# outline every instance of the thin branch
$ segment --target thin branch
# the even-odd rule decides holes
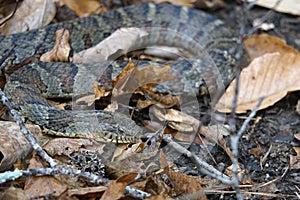
[[[232,180],[226,175],[222,173],[201,159],[193,153],[188,150],[180,145],[174,141],[172,139],[170,136],[164,135],[164,136],[163,140],[171,147],[178,152],[186,156],[192,160],[197,166],[199,170],[203,173],[208,175],[219,180],[223,183],[225,184],[232,185]]]
[[[245,131],[247,126],[251,120],[256,114],[258,110],[258,109],[261,104],[263,100],[263,97],[261,97],[256,105],[253,110],[244,122],[242,126],[239,130],[237,134],[232,134],[230,138],[231,138],[232,155],[233,171],[233,186],[235,190],[237,195],[237,199],[242,200],[243,198],[243,196],[241,192],[239,187],[238,170],[238,156],[239,158],[238,151],[239,139],[240,139],[242,135]]]

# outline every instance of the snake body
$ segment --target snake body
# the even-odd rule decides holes
[[[236,38],[223,22],[201,11],[179,6],[164,4],[142,4],[113,10],[106,13],[57,24],[50,25],[44,28],[7,36],[0,36],[0,54],[3,58],[4,54],[14,47],[10,55],[4,61],[2,66],[9,62],[18,63],[42,50],[47,51],[53,47],[55,40],[54,33],[59,29],[64,28],[70,31],[70,43],[73,51],[78,52],[86,48],[88,44],[95,45],[116,30],[122,27],[137,27],[148,31],[148,36],[136,42],[135,48],[141,48],[150,45],[162,45],[179,47],[192,53],[194,57],[192,61],[174,63],[171,67],[181,75],[183,85],[190,84],[196,90],[203,75],[210,76],[213,72],[213,67],[205,56],[209,55],[217,66],[223,80],[227,82],[232,78],[235,61],[230,53],[236,42]],[[71,111],[61,110],[50,105],[45,98],[54,97],[72,98],[74,86],[79,76],[89,79],[99,78],[97,74],[103,74],[103,69],[108,69],[106,62],[88,65],[68,63],[42,63],[38,62],[27,65],[13,73],[9,78],[5,87],[5,93],[11,101],[15,109],[32,122],[41,126],[50,134],[68,137],[79,137],[95,139],[101,141],[123,143],[136,142],[143,130],[128,117],[122,114],[102,111]],[[84,88],[85,83],[80,83],[80,87]],[[114,68],[117,66],[113,64],[108,67]]]

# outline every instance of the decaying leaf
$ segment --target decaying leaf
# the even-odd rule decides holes
[[[121,177],[116,180],[110,181],[110,183],[107,190],[106,190],[101,198],[101,200],[108,200],[115,199],[119,199],[124,196],[125,188],[128,185],[132,182],[133,182],[135,178],[137,175],[137,173],[131,173]]]
[[[148,84],[149,85],[147,85],[140,87],[140,90],[150,99],[142,100],[138,100],[137,104],[137,108],[141,109],[144,108],[145,108],[151,105],[155,105],[161,108],[170,108],[174,106],[179,105],[179,101],[180,101],[178,96],[173,96],[172,94],[168,94],[164,95],[160,93],[154,92],[153,89],[154,89],[153,86],[152,86]]]
[[[93,14],[104,12],[108,11],[107,10],[105,6],[98,1],[96,0],[83,0],[85,1],[79,0],[60,0],[60,3],[66,5],[72,10],[80,17],[84,17],[89,16]]]
[[[66,192],[67,188],[67,186],[62,184],[62,183],[55,178],[51,176],[40,176],[38,177],[30,177],[26,179],[26,181],[24,189],[31,199],[40,196],[45,196],[51,194],[53,194],[52,198],[58,198]],[[44,166],[35,158],[37,157],[34,157],[30,160],[29,169],[34,169],[41,168]]]
[[[112,94],[115,97],[128,93],[131,94],[135,92],[135,90],[142,86],[149,84],[154,87],[154,86],[169,80],[171,80],[176,76],[171,73],[170,65],[166,64],[162,66],[153,65],[149,65],[145,67],[141,68],[136,67],[134,64],[129,62],[129,63],[121,73],[113,80],[114,88]]]
[[[0,199],[7,199],[7,200],[9,199],[22,200],[20,199],[25,200],[30,200],[30,198],[23,189],[19,188],[12,187],[8,188],[5,191],[1,192],[0,197]]]
[[[259,0],[256,2],[256,6],[257,5],[271,9],[274,9],[275,11],[292,14],[295,15],[300,15],[300,1],[298,0],[279,0],[281,1],[273,0]],[[253,2],[253,0],[246,0],[249,2]],[[277,3],[278,1],[278,5]]]
[[[174,129],[179,131],[188,132],[193,132],[197,131],[199,125],[199,121],[191,116],[181,112],[174,109],[167,109],[165,114],[164,112],[163,114],[162,110],[158,109],[154,107],[151,107],[151,112],[161,121],[167,121],[169,126]]]
[[[1,156],[0,161],[0,170],[3,171],[8,169],[19,159],[25,158],[32,150],[31,146],[24,135],[20,132],[20,128],[17,124],[13,122],[9,122],[1,121],[0,126],[0,152]],[[27,127],[34,135],[37,139],[39,142],[42,135],[41,130],[38,125],[26,125]]]
[[[154,152],[142,153],[135,153],[127,156],[126,159],[110,162],[105,163],[107,167],[107,173],[114,177],[119,177],[125,174],[131,173],[134,172],[139,172],[145,164],[145,162],[148,162],[153,160],[157,154],[157,151],[152,151]],[[137,150],[139,150],[138,147]]]
[[[146,198],[147,200],[158,199],[170,199],[170,195],[171,197],[174,193],[172,189],[162,180],[156,176],[149,175],[146,179],[138,182],[132,183],[130,186],[137,188],[141,190],[149,193],[153,195],[151,198]],[[161,198],[164,197],[166,198]]]
[[[0,28],[0,33],[6,35],[22,32],[30,30],[39,28],[47,25],[51,22],[54,17],[56,13],[55,3],[51,0],[38,0],[34,1],[34,3],[30,0],[24,0],[19,7],[14,15],[4,26]]]
[[[170,130],[169,134],[173,134],[171,135],[178,140],[190,143],[191,142],[208,144],[212,145],[219,144],[226,152],[231,159],[232,155],[230,148],[228,148],[225,139],[222,137],[229,135],[229,130],[221,124],[211,125],[207,127],[202,125],[198,131],[198,129],[200,122],[196,119],[191,116],[179,111],[172,109],[167,109],[164,114],[161,110],[154,107],[151,107],[151,111],[160,121],[164,121],[168,122],[168,125],[176,131],[171,132]],[[200,137],[195,137],[197,133],[205,137],[205,139],[201,139]]]
[[[128,145],[119,145],[117,146],[115,152],[114,150],[114,155],[113,155],[111,160],[113,161],[117,161],[125,159],[128,157],[132,156],[133,154],[138,152],[142,149],[144,148],[144,143],[137,143],[139,144],[134,144],[130,147],[128,149]]]
[[[166,173],[171,181],[172,184],[177,194],[184,195],[192,194],[195,195],[194,198],[190,198],[193,199],[198,199],[203,200],[207,199],[205,193],[201,190],[203,190],[203,185],[207,183],[207,180],[201,178],[196,176],[191,176],[183,174],[184,173],[176,172],[166,171]]]
[[[123,69],[112,81],[113,85],[116,86],[117,84],[120,85],[124,86],[126,83],[126,82],[131,75],[133,71],[137,66],[137,65],[133,63],[131,59],[130,59],[128,63]]]
[[[67,156],[71,155],[72,153],[80,151],[83,147],[86,149],[92,150],[95,152],[102,153],[103,151],[102,149],[104,145],[98,145],[100,144],[95,145],[92,141],[88,139],[70,138],[55,138],[51,140],[44,146],[44,148],[52,157],[56,157]]]
[[[295,91],[300,89],[300,55],[298,51],[288,46],[283,42],[272,36],[260,35],[262,36],[255,36],[258,46],[255,52],[251,57],[256,57],[256,56],[266,52],[276,52],[274,53],[267,53],[254,59],[247,68],[243,69],[240,77],[239,94],[236,112],[241,113],[252,110],[260,98],[265,97],[259,109],[262,109],[272,105],[284,97],[289,92]],[[216,106],[217,110],[224,112],[230,112],[232,100],[234,95],[235,85],[235,79],[230,85]],[[264,49],[260,50],[259,44],[263,44]],[[274,49],[270,48],[274,46]]]
[[[57,30],[55,34],[55,40],[56,38],[55,44],[52,50],[46,53],[41,56],[40,61],[45,62],[68,62],[69,60],[69,56],[71,49],[69,42],[70,34],[68,30],[64,29],[59,29],[61,30]]]
[[[297,50],[290,46],[286,44],[286,43],[283,39],[273,36],[266,34],[261,34],[257,35],[253,35],[245,39],[244,42],[246,50],[251,60],[253,60],[258,57],[262,56],[267,53],[273,53],[277,52],[281,54],[290,53],[294,54],[298,54],[299,53]]]
[[[95,98],[94,100],[98,100],[102,97],[108,96],[109,94],[109,92],[105,91],[105,89],[99,86],[97,82],[94,82],[94,95],[95,93],[94,97],[95,95],[94,99]]]
[[[106,186],[97,186],[95,187],[80,188],[72,189],[68,190],[68,194],[70,197],[75,196],[80,196],[82,197],[83,195],[90,196],[88,195],[93,194],[94,197],[98,197],[95,194],[104,192],[107,188]]]

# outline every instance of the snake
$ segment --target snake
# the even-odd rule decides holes
[[[168,4],[156,4],[148,3],[118,8],[107,12],[69,21],[49,25],[45,27],[11,35],[0,35],[0,44],[1,66],[20,63],[27,58],[34,56],[40,51],[49,51],[55,44],[55,32],[62,28],[67,29],[70,33],[70,43],[73,53],[79,52],[88,46],[97,44],[120,28],[135,27],[144,30],[149,34],[135,42],[134,48],[138,49],[153,45],[159,45],[177,47],[191,53],[191,58],[171,62],[171,69],[180,75],[180,79],[175,85],[175,89],[187,92],[198,92],[204,76],[213,85],[216,81],[213,76],[217,70],[219,78],[225,83],[229,82],[234,75],[234,67],[237,62],[232,52],[237,42],[237,36],[224,22],[203,11],[187,7]],[[110,112],[102,110],[76,110],[70,111],[56,108],[47,101],[48,98],[67,98],[72,99],[76,85],[85,92],[86,82],[79,82],[81,76],[86,80],[97,79],[105,71],[120,71],[120,66],[110,61],[93,64],[82,64],[55,62],[44,63],[37,61],[24,65],[8,77],[4,92],[12,103],[14,108],[27,120],[42,127],[47,134],[57,136],[92,139],[103,142],[124,143],[133,143],[139,141],[145,130],[134,122],[127,114],[116,112]]]

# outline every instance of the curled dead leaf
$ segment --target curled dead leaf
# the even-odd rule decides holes
[[[151,105],[155,105],[161,108],[170,108],[174,106],[179,105],[179,97],[171,95],[171,94],[164,95],[160,93],[157,93],[152,90],[154,90],[153,86],[152,86],[149,84],[139,88],[149,99],[143,100],[139,100],[136,107],[140,109],[145,108]]]
[[[41,56],[40,61],[45,62],[68,62],[69,60],[69,56],[71,49],[69,42],[70,34],[68,30],[64,29],[59,29],[61,30],[57,30],[55,34],[55,40],[56,38],[55,44],[52,50],[46,53]]]
[[[172,80],[176,76],[172,74],[171,69],[169,64],[166,64],[162,66],[153,65],[149,65],[142,68],[135,67],[137,66],[131,62],[129,62],[127,66],[124,69],[113,81],[113,83],[115,86],[113,90],[112,95],[116,97],[127,93],[131,94],[135,92],[135,90],[142,86],[149,84],[154,87],[154,86],[169,80]]]

